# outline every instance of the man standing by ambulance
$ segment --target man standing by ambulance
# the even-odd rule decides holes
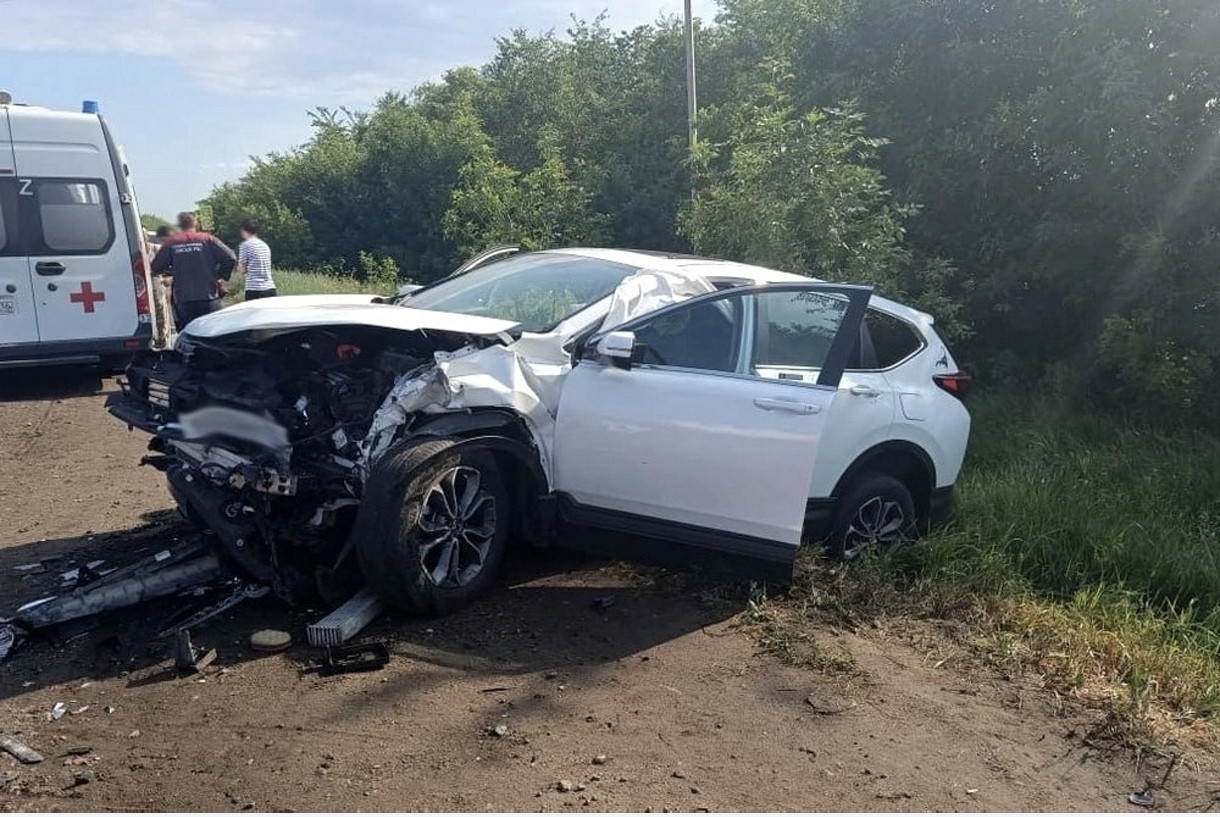
[[[199,230],[197,214],[185,211],[177,216],[179,232],[167,238],[152,260],[151,269],[154,274],[173,276],[173,298],[177,319],[177,326],[180,331],[194,318],[222,309],[225,292],[224,281],[228,281],[237,262],[232,250],[213,235]]]

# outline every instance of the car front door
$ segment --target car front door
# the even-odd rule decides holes
[[[799,545],[814,463],[840,379],[859,336],[859,326],[871,292],[870,288],[800,283],[738,288],[685,301],[634,320],[590,342],[582,359],[565,378],[556,419],[553,479],[563,518],[584,527],[607,528],[673,544],[684,558],[693,546],[789,566]]]

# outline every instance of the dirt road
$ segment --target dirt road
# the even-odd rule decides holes
[[[48,757],[28,767],[0,754],[0,807],[15,810],[883,810],[1134,810],[1127,796],[1164,768],[1120,754],[1100,756],[1080,739],[1091,727],[1087,713],[1056,702],[1030,679],[1011,681],[934,662],[886,633],[825,634],[826,643],[851,653],[859,673],[829,676],[783,665],[761,651],[739,625],[742,604],[708,606],[691,595],[640,580],[638,572],[558,554],[516,559],[492,594],[462,613],[440,620],[382,619],[366,635],[389,641],[393,661],[381,672],[325,678],[313,674],[307,648],[264,657],[244,646],[248,633],[269,625],[291,630],[300,643],[311,615],[267,599],[251,602],[195,635],[220,656],[204,677],[178,678],[169,670],[169,648],[149,638],[181,599],[105,619],[75,637],[31,642],[0,666],[0,734],[13,734]],[[58,585],[58,572],[94,558],[119,563],[190,531],[177,523],[158,472],[136,466],[146,441],[107,416],[101,405],[110,383],[66,371],[35,375],[0,374],[0,615]],[[1178,770],[1155,796],[1160,807],[1199,809],[1210,803],[1208,776],[1190,768]],[[14,567],[58,557],[44,574],[18,573]],[[61,701],[68,713],[56,721],[47,714]],[[593,600],[613,595],[615,603],[602,609]]]

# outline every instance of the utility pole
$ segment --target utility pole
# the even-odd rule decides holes
[[[693,25],[692,12],[692,0],[684,0],[686,53],[686,69],[688,128],[690,156],[693,160],[697,141],[697,131],[696,116],[697,106]],[[692,198],[695,198],[695,189],[692,181]]]

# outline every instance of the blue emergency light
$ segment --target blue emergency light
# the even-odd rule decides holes
[[[87,114],[99,114],[100,110],[98,102],[94,100],[84,100],[82,103],[82,113]]]

